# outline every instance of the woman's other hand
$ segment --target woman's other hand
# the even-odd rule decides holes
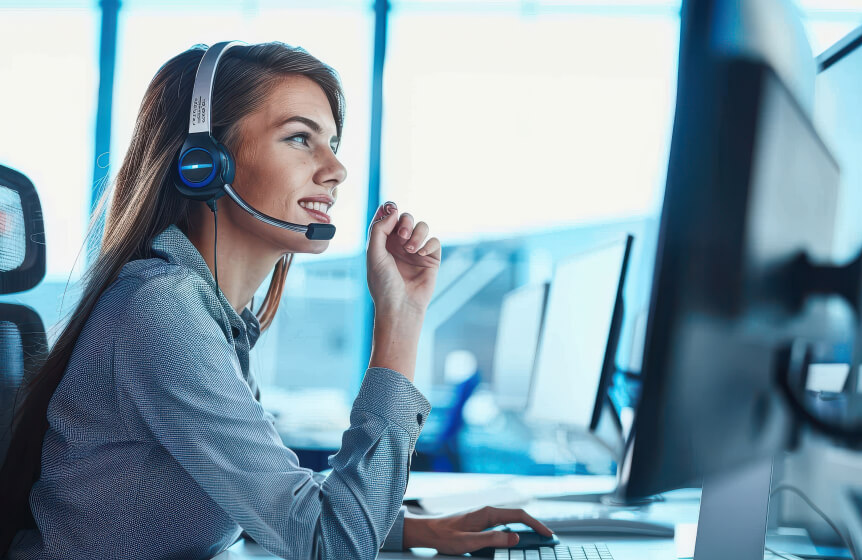
[[[507,509],[492,507],[484,507],[471,512],[438,518],[405,518],[403,542],[405,548],[419,547],[436,549],[443,554],[459,555],[486,547],[505,548],[513,546],[518,542],[516,534],[499,531],[485,531],[487,528],[509,523],[523,523],[544,536],[552,536],[552,531],[521,509]]]
[[[432,296],[441,259],[441,243],[436,237],[428,239],[429,227],[425,222],[414,223],[413,215],[405,212],[399,216],[396,204],[388,202],[379,208],[369,228],[367,255],[367,279],[371,295],[378,315],[403,315],[423,317]]]
[[[374,330],[369,367],[385,367],[399,372],[412,382],[414,378],[418,343],[425,312],[432,296],[441,259],[441,248],[439,240],[432,238],[426,241],[428,226],[423,222],[414,225],[413,217],[406,212],[399,217],[395,203],[387,202],[377,212],[369,228],[367,255],[367,276],[369,288],[375,307]]]

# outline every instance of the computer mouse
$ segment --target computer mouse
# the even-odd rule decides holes
[[[520,528],[514,529],[508,526],[490,528],[486,530],[498,530],[506,532],[514,532],[519,536],[519,540],[517,544],[508,548],[512,550],[520,550],[537,549],[543,546],[553,547],[561,543],[555,534],[547,537],[529,528],[524,529]],[[484,557],[493,557],[496,547],[486,547],[470,552],[471,556]]]

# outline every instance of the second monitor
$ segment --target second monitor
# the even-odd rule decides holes
[[[623,288],[633,239],[630,234],[618,240],[571,256],[559,262],[555,269],[549,292],[543,327],[541,333],[526,418],[531,423],[553,424],[565,429],[587,432],[596,436],[600,443],[612,450],[615,460],[621,455],[623,440],[617,416],[608,396],[608,388],[615,369],[616,351],[623,314]]]

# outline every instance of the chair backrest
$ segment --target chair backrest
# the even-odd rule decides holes
[[[45,238],[41,207],[35,188],[30,180],[21,173],[0,165],[0,294],[13,294],[31,289],[41,281],[45,274]],[[12,303],[0,303],[0,465],[4,461],[11,434],[11,424],[20,396],[22,382],[38,369],[47,354],[48,348],[44,325],[37,312],[28,306]]]

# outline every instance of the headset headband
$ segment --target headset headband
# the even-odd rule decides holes
[[[212,93],[216,70],[219,60],[226,51],[234,46],[246,44],[242,41],[219,42],[207,49],[200,62],[196,73],[190,112],[189,127],[189,134],[204,132],[212,136],[211,119]]]

